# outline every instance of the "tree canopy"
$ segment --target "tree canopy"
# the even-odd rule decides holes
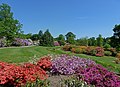
[[[1,4],[0,7],[0,35],[1,37],[5,37],[8,39],[6,40],[11,40],[18,35],[21,31],[22,24],[20,24],[20,22],[16,19],[14,19],[13,14],[11,11],[11,7],[7,4]]]
[[[71,32],[69,32],[65,35],[66,37],[66,39],[67,43],[74,44],[75,44],[75,41],[76,35]]]
[[[53,37],[49,31],[48,28],[44,33],[41,38],[42,42],[41,40],[40,45],[45,46],[53,46],[54,45],[54,41]]]

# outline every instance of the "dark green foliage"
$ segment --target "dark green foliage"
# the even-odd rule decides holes
[[[41,29],[38,34],[40,38],[43,36],[43,33]]]
[[[98,46],[102,47],[103,45],[103,38],[101,34],[99,34],[99,36],[97,38],[97,46]]]
[[[56,39],[60,44],[61,45],[65,45],[65,38],[61,33]]]
[[[76,35],[71,32],[69,32],[65,35],[66,37],[66,39],[67,43],[74,44],[75,44],[75,41]]]
[[[112,52],[110,51],[104,51],[104,55],[107,56],[111,56],[112,54]]]
[[[95,37],[92,37],[88,39],[88,45],[91,46],[96,46],[97,45],[97,41],[96,41]]]
[[[33,34],[31,37],[32,40],[35,41],[39,40],[39,35],[37,34]]]
[[[27,33],[29,34],[25,34],[25,39],[30,39],[32,37],[32,33]]]
[[[86,37],[82,38],[76,40],[76,45],[83,46],[88,46],[88,38]]]
[[[111,48],[110,44],[107,44],[107,42],[104,46],[105,49]]]
[[[114,33],[112,37],[111,38],[111,43],[110,43],[112,47],[116,47],[119,51],[120,45],[120,23],[119,25],[115,25],[115,27],[113,29]]]
[[[38,34],[39,38],[39,44],[42,44],[43,40],[42,41],[43,33],[41,29]]]
[[[21,29],[22,25],[21,23],[20,25],[20,22],[18,20],[14,19],[13,14],[11,11],[11,7],[7,4],[1,4],[0,7],[0,36],[2,37],[6,37],[7,41],[7,42],[11,42],[14,38],[15,37],[20,33],[21,33],[20,27]]]
[[[53,37],[49,31],[48,29],[47,29],[44,34],[43,34],[41,38],[42,42],[39,44],[42,46],[54,46],[54,41]]]

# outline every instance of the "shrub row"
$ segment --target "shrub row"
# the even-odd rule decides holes
[[[77,46],[65,45],[64,47],[63,45],[63,50],[68,51],[70,51],[74,53],[81,54],[81,53],[84,54],[95,56],[99,56],[100,57],[105,55],[106,56],[116,56],[117,53],[115,49],[113,48],[106,48],[91,46]]]

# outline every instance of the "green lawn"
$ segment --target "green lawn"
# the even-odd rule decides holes
[[[6,48],[0,49],[0,60],[3,61],[7,62],[14,63],[26,62],[30,60],[36,56],[37,58],[48,54],[54,54],[54,53],[48,50],[44,47],[37,46],[34,46],[30,47],[20,47]]]
[[[11,63],[15,63],[28,62],[28,61],[33,59],[34,58],[40,58],[42,56],[50,54],[65,54],[78,56],[82,58],[86,58],[91,59],[95,61],[100,64],[101,64],[109,69],[113,71],[120,72],[120,64],[115,64],[114,59],[115,61],[115,57],[106,57],[108,56],[101,57],[91,56],[83,54],[75,54],[70,52],[66,52],[60,49],[62,48],[58,47],[45,47],[37,46],[33,46],[31,47],[18,47],[8,48],[4,48],[0,49],[0,61],[8,62]]]

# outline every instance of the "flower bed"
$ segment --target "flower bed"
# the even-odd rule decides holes
[[[79,78],[83,80],[89,84],[95,85],[95,87],[119,87],[120,85],[120,78],[116,75],[114,74],[116,73],[110,72],[106,69],[104,68],[100,65],[94,65],[96,66],[92,66],[84,69],[80,69],[78,74],[77,74]]]
[[[51,70],[49,71],[53,74],[56,74],[71,75],[75,76],[74,79],[69,79],[64,81],[66,82],[67,81],[66,85],[71,85],[71,87],[74,85],[75,86],[84,84],[85,87],[89,86],[102,87],[119,87],[120,85],[120,78],[114,73],[109,71],[105,68],[100,65],[96,64],[94,61],[87,59],[80,58],[75,56],[61,55],[57,56],[53,56],[56,57],[52,59],[52,58],[48,56],[44,57],[39,60],[34,64],[30,63],[26,63],[19,66],[15,65],[16,64],[11,64],[3,62],[0,62],[0,86],[3,87],[16,87],[25,86],[29,87],[33,86],[38,87],[49,87],[48,81],[47,83],[46,80],[48,77],[47,73],[46,75],[46,70]],[[72,81],[72,85],[71,83]]]
[[[52,62],[51,72],[54,73],[63,74],[67,75],[68,74],[75,74],[79,68],[84,68],[88,67],[92,65],[93,65],[97,64],[95,62],[90,60],[84,59],[74,56],[61,55],[59,56],[57,57],[59,58],[55,58]]]
[[[54,74],[58,74],[71,75],[75,74],[80,81],[81,81],[81,80],[86,82],[89,85],[94,85],[96,87],[119,87],[120,85],[120,78],[114,73],[109,71],[105,68],[100,65],[96,64],[95,62],[90,60],[84,59],[74,56],[61,55],[59,56],[52,61],[51,73],[52,72]]]
[[[8,87],[13,86],[11,87],[15,86],[17,87],[27,85],[33,83],[32,86],[35,82],[36,84],[36,81],[40,81],[44,80],[48,77],[45,70],[41,69],[44,68],[49,68],[49,66],[45,64],[47,63],[45,62],[49,62],[49,57],[47,60],[47,56],[46,58],[42,58],[42,60],[40,59],[38,63],[36,64],[26,63],[20,66],[18,66],[14,64],[9,64],[4,62],[0,62],[0,85],[3,86]],[[45,67],[41,66],[41,65],[45,65]],[[41,63],[40,61],[42,61],[42,64]]]

